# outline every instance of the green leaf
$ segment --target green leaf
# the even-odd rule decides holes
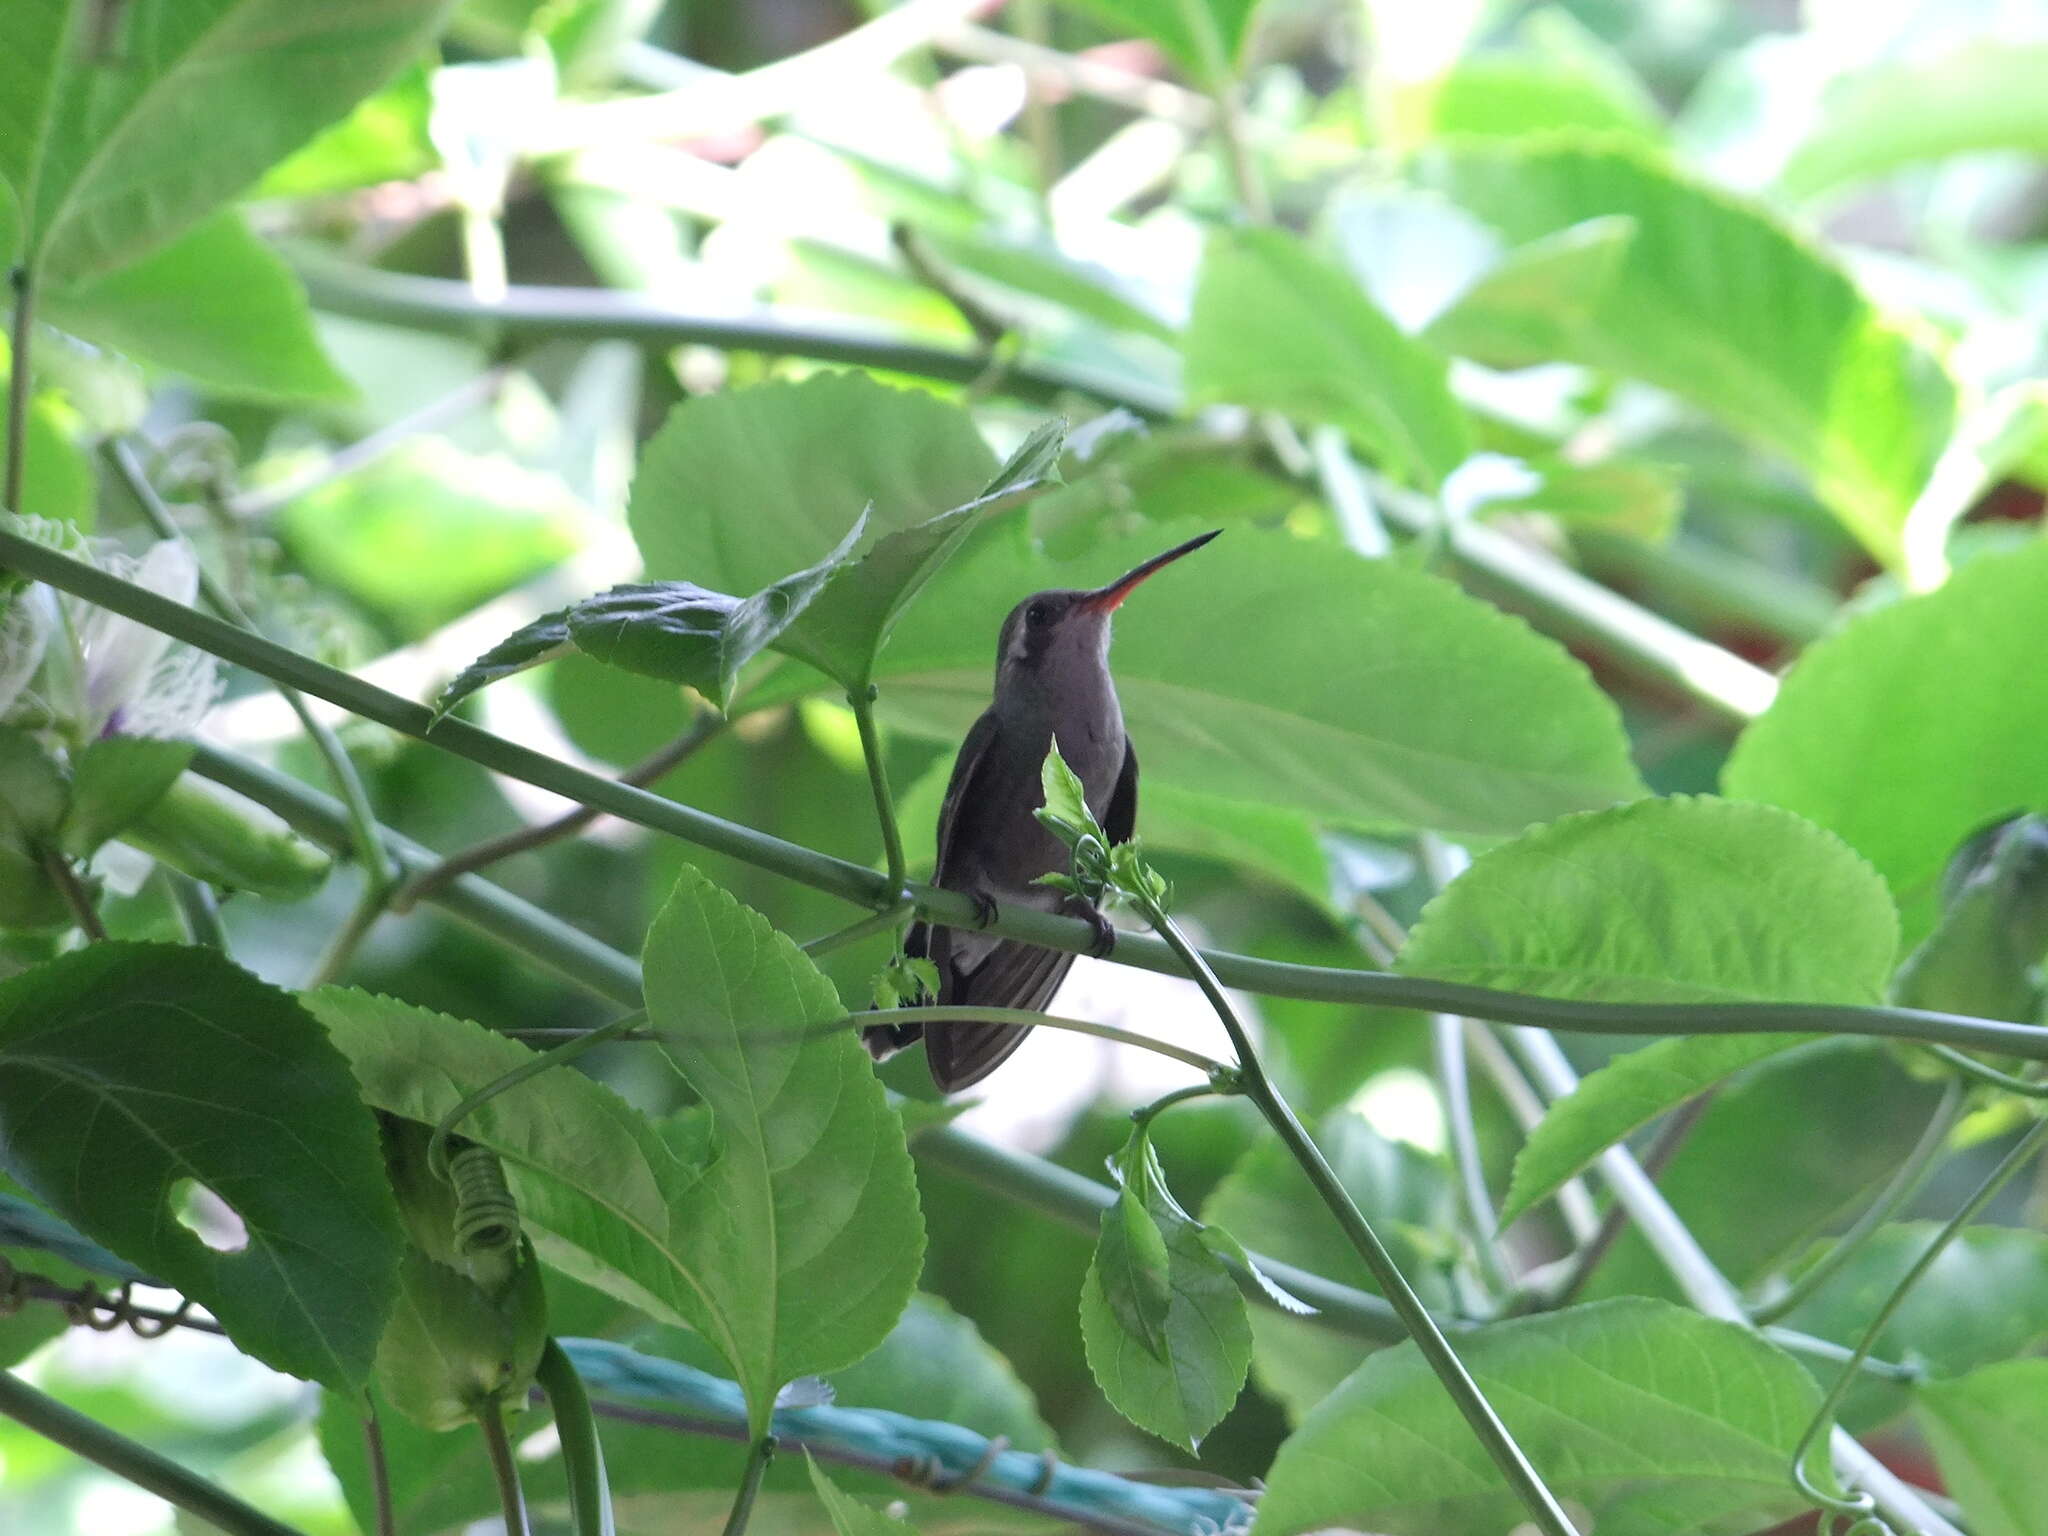
[[[1233,1277],[1203,1238],[1202,1229],[1173,1203],[1154,1167],[1142,1183],[1146,1225],[1160,1238],[1164,1256],[1140,1257],[1142,1266],[1163,1260],[1168,1298],[1163,1320],[1154,1312],[1156,1293],[1141,1301],[1127,1287],[1120,1306],[1110,1290],[1127,1282],[1150,1292],[1153,1277],[1105,1271],[1104,1253],[1115,1212],[1105,1215],[1104,1237],[1083,1283],[1080,1301],[1082,1335],[1088,1366],[1113,1406],[1136,1425],[1191,1452],[1231,1407],[1244,1384],[1253,1345],[1245,1300]],[[1130,1314],[1142,1308],[1157,1325],[1164,1349],[1155,1349]],[[1152,1157],[1148,1142],[1140,1158]]]
[[[142,258],[116,270],[47,291],[41,299],[41,316],[63,329],[147,363],[186,376],[215,393],[241,397],[330,400],[353,390],[327,357],[316,334],[308,301],[299,280],[234,211],[223,210]]]
[[[393,1293],[400,1239],[373,1127],[342,1061],[294,998],[259,982],[213,949],[101,942],[0,983],[0,1159],[23,1186],[83,1233],[209,1308],[241,1349],[279,1370],[341,1388],[364,1380]],[[173,1219],[172,1205],[189,1180],[210,1189],[240,1216],[248,1238],[238,1252],[215,1251]]]
[[[1940,53],[1916,48],[1910,55],[1842,76],[1830,84],[1821,101],[1817,118],[1780,173],[1779,188],[1794,198],[1808,198],[1924,161],[1990,150],[2048,151],[2048,105],[2037,85],[2048,65],[2048,41],[1986,37]]]
[[[65,851],[82,858],[121,833],[158,803],[188,766],[194,750],[189,742],[115,736],[91,742],[72,757],[71,798],[59,836]]]
[[[1890,325],[1838,267],[1766,212],[1622,146],[1545,140],[1457,151],[1444,157],[1441,176],[1451,194],[1518,246],[1606,215],[1633,219],[1636,232],[1590,316],[1559,337],[1555,356],[1642,379],[1691,402],[1749,440],[1796,463],[1812,477],[1819,498],[1885,564],[1899,563],[1904,521],[1950,431],[1956,391],[1940,360]]]
[[[851,690],[865,687],[878,654],[906,605],[981,522],[1055,483],[1065,422],[1047,423],[1032,433],[1004,465],[997,469],[967,414],[926,396],[883,388],[857,375],[822,375],[798,385],[769,385],[686,403],[647,447],[634,491],[631,519],[650,574],[674,573],[722,590],[751,591],[803,561],[829,578],[806,612],[792,613],[777,648],[807,660]],[[865,504],[870,512],[850,533],[839,534],[847,509]],[[837,548],[820,560],[820,540],[828,535]]]
[[[840,1490],[806,1451],[805,1456],[813,1486],[829,1517],[836,1536],[914,1536],[915,1528],[907,1522],[865,1504]]]
[[[1675,533],[1684,500],[1674,471],[1664,466],[1623,459],[1582,466],[1550,458],[1533,464],[1508,459],[1509,466],[1520,466],[1522,485],[1476,500],[1472,510],[1482,517],[1515,512],[1536,512],[1556,519],[1571,529],[1627,537],[1647,542],[1662,542]]]
[[[1676,796],[1565,818],[1484,854],[1429,905],[1398,959],[1403,973],[1571,999],[1626,1002],[1878,1002],[1897,948],[1897,922],[1883,883],[1868,865],[1835,837],[1783,811],[1707,797]]]
[[[659,1322],[687,1326],[718,1271],[696,1211],[698,1185],[713,1151],[701,1115],[654,1123],[595,1080],[574,1071],[542,1074],[494,1097],[461,1121],[461,1134],[504,1159],[526,1230],[545,1262],[640,1309]],[[306,1003],[354,1069],[364,1097],[373,1107],[428,1125],[436,1124],[466,1096],[536,1059],[534,1051],[475,1024],[387,998],[338,987],[308,994]]]
[[[1172,1295],[1166,1237],[1149,1209],[1150,1182],[1143,1166],[1153,1155],[1143,1126],[1131,1135],[1137,1151],[1128,1146],[1120,1160],[1124,1183],[1115,1203],[1104,1212],[1089,1274],[1117,1326],[1160,1362],[1168,1360],[1166,1326]]]
[[[266,173],[249,195],[258,200],[320,196],[395,181],[409,181],[434,168],[438,160],[426,131],[432,96],[430,74],[423,60],[407,66],[383,88],[358,102],[349,115],[322,132]]]
[[[2048,955],[2048,825],[2036,816],[2006,821],[1970,840],[1951,862],[1943,881],[1943,912],[1938,926],[1902,964],[1893,984],[1893,1000],[1904,1006],[2026,1023],[2039,1022],[2048,999],[2037,967]]]
[[[1900,906],[1909,943],[1927,934],[1935,921],[1940,873],[1958,844],[1989,821],[2020,811],[2048,811],[2048,671],[2034,664],[2048,650],[2048,544],[1983,557],[1966,564],[1941,590],[1857,615],[1809,648],[1786,676],[1771,708],[1743,732],[1722,774],[1729,795],[1781,805],[1840,835],[1884,874]]]
[[[501,1507],[489,1464],[473,1432],[453,1434],[432,1432],[417,1426],[378,1394],[374,1385],[366,1390],[367,1400],[375,1405],[385,1463],[383,1468],[398,1536],[442,1536],[498,1513]],[[361,1531],[376,1531],[376,1486],[367,1457],[364,1418],[365,1394],[323,1393],[316,1431],[321,1455],[341,1485],[346,1502]],[[529,1504],[539,1504],[531,1465],[521,1469]],[[521,1433],[529,1431],[530,1419],[520,1424]]]
[[[1153,41],[1186,70],[1197,85],[1210,89],[1229,81],[1243,66],[1254,15],[1262,0],[1067,0],[1068,4],[1092,15],[1109,28],[1136,33]]]
[[[99,0],[18,0],[10,6],[8,58],[0,70],[0,176],[15,192],[20,241],[44,280],[55,287],[125,265],[179,235],[373,90],[435,36],[450,4],[344,0],[309,7],[296,0],[129,0],[110,15],[104,40],[95,21]],[[102,40],[112,57],[96,57]]]
[[[1316,1141],[1425,1304],[1442,1309],[1454,1301],[1447,1274],[1454,1257],[1458,1205],[1446,1163],[1408,1144],[1384,1139],[1356,1113],[1338,1112],[1316,1127]],[[1283,1262],[1377,1294],[1377,1282],[1316,1197],[1291,1156],[1275,1141],[1262,1141],[1244,1156],[1204,1203],[1202,1218],[1244,1245]],[[1299,1420],[1333,1390],[1367,1356],[1365,1344],[1337,1337],[1322,1325],[1259,1308],[1250,1315],[1257,1384]]]
[[[1514,52],[1476,54],[1460,61],[1435,87],[1430,106],[1432,136],[1440,139],[1454,136],[1517,137],[1566,130],[1622,136],[1654,142],[1664,134],[1652,100],[1635,81],[1619,87],[1610,77],[1564,60]]]
[[[1086,802],[1085,790],[1078,776],[1065,761],[1056,740],[1042,762],[1040,775],[1043,803],[1040,817],[1071,835],[1065,839],[1070,842],[1084,836],[1092,836],[1099,842],[1107,842],[1106,836]]]
[[[1561,647],[1438,578],[1284,535],[1232,530],[1228,557],[1206,550],[1149,583],[1118,613],[1111,665],[1131,736],[1151,782],[1342,821],[1499,836],[1563,813],[1612,803],[1642,793],[1613,706]],[[1037,589],[1091,586],[1157,553],[1173,532],[1158,528],[1143,538],[1101,544],[1079,560],[1057,563],[1026,554],[1008,537],[975,540],[905,616],[878,670],[884,714],[904,728],[957,742],[986,701],[989,658],[1001,619],[1011,604]],[[1370,666],[1332,666],[1331,657],[1371,657]],[[771,685],[753,699],[757,705],[785,695]],[[775,679],[793,692],[803,680]]]
[[[1076,260],[1049,244],[1031,245],[999,233],[919,228],[915,238],[933,248],[950,266],[999,286],[1049,302],[1076,317],[1108,328],[1138,333],[1172,344],[1177,330],[1149,308],[1123,293],[1114,274]]]
[[[1623,1299],[1493,1325],[1458,1336],[1456,1351],[1539,1472],[1558,1497],[1586,1507],[1601,1536],[1739,1536],[1790,1516],[1803,1506],[1786,1473],[1792,1448],[1819,1403],[1814,1383],[1794,1360],[1741,1327],[1647,1299]],[[1522,1507],[1412,1343],[1374,1355],[1304,1421],[1274,1461],[1258,1515],[1262,1536],[1346,1527],[1394,1536],[1499,1536],[1522,1519]]]
[[[1509,250],[1427,325],[1422,335],[1438,347],[1500,369],[1527,367],[1572,351],[1578,339],[1590,325],[1622,265],[1637,229],[1634,220],[1621,215],[1588,219]]]
[[[2048,1436],[2048,1360],[2024,1359],[1989,1365],[1958,1381],[1931,1383],[1916,1394],[1919,1421],[1933,1447],[1946,1489],[1959,1501],[1974,1536],[2032,1536],[2048,1527],[2048,1484],[2039,1477],[2038,1450]]]
[[[698,689],[725,709],[742,666],[779,638],[845,564],[867,525],[865,512],[839,545],[816,565],[785,577],[745,600],[707,590],[685,581],[622,586],[572,605],[566,612],[566,629],[578,649],[605,664]]]
[[[1281,412],[1305,423],[1340,426],[1388,469],[1432,490],[1471,452],[1469,426],[1447,383],[1446,364],[1439,354],[1405,336],[1342,267],[1281,230],[1222,230],[1211,237],[1203,262],[1184,343],[1186,390],[1191,406],[1225,403]]]
[[[1919,1364],[1934,1378],[1960,1377],[1983,1366],[2027,1354],[2048,1335],[2048,1233],[2015,1228],[1979,1225],[1967,1227],[1943,1250],[1878,1337],[1873,1352],[1878,1358]],[[1815,1295],[1781,1320],[1784,1325],[1850,1347],[1856,1345],[1886,1299],[1939,1231],[1939,1222],[1925,1221],[1889,1225],[1874,1233]],[[1852,1429],[1872,1426],[1902,1411],[1909,1400],[1904,1388],[1859,1378],[1845,1402],[1842,1416]],[[1831,1382],[1834,1365],[1824,1365],[1822,1378]],[[1822,1243],[1811,1256],[1818,1260],[1828,1244]]]
[[[898,1119],[889,1109],[866,1054],[850,1031],[804,1040],[802,1030],[844,1015],[834,990],[787,937],[690,868],[649,930],[645,958],[649,1011],[664,1046],[709,1109],[714,1160],[679,1202],[675,1216],[702,1260],[696,1286],[682,1301],[690,1322],[718,1348],[746,1392],[753,1433],[765,1433],[776,1390],[794,1378],[850,1364],[883,1340],[900,1315],[918,1276],[924,1244],[914,1176]]]
[[[838,544],[861,506],[873,504],[866,537],[868,544],[974,500],[999,468],[967,413],[928,394],[885,387],[860,374],[828,372],[797,383],[772,383],[695,398],[679,405],[643,450],[628,513],[650,580],[680,579],[727,592],[755,592],[795,570],[813,565]]]
[[[2007,478],[2030,479],[2038,488],[2048,477],[2048,384],[2030,380],[2000,388],[1965,412],[1931,470],[1926,485],[1908,513],[1903,535],[1905,580],[1914,590],[1931,590],[1946,580],[1951,571],[1946,547],[1954,527]]]
[[[1546,825],[1485,854],[1427,907],[1397,962],[1403,973],[1573,999],[1644,1002],[1875,1002],[1881,1000],[1897,947],[1897,922],[1888,893],[1874,871],[1836,838],[1782,811],[1701,797],[1647,800]],[[1608,1146],[1741,1067],[1804,1043],[1805,1036],[1709,1036],[1664,1041],[1611,1062],[1552,1108],[1521,1150],[1501,1220],[1510,1220],[1556,1189]]]
[[[434,714],[437,721],[455,708],[464,698],[489,685],[574,652],[576,648],[569,631],[569,608],[563,608],[534,620],[509,635],[474,660],[452,679],[435,701]]]

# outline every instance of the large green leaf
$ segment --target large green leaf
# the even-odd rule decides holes
[[[1447,366],[1441,355],[1404,335],[1343,267],[1282,230],[1244,228],[1212,235],[1202,266],[1184,342],[1186,391],[1191,405],[1226,403],[1279,412],[1309,423],[1339,426],[1393,471],[1433,490],[1472,451],[1468,424],[1447,383]]]
[[[1202,87],[1217,87],[1228,81],[1242,66],[1254,15],[1262,0],[1066,0],[1071,6],[1089,13],[1109,27],[1136,33],[1159,45]]]
[[[843,1016],[838,995],[789,939],[695,871],[687,869],[649,931],[645,958],[649,1011],[666,1050],[701,1096],[710,1113],[713,1161],[678,1203],[677,1217],[701,1263],[697,1286],[683,1301],[691,1323],[721,1351],[746,1393],[755,1434],[765,1432],[776,1391],[793,1378],[850,1364],[882,1341],[900,1316],[918,1276],[924,1243],[914,1177],[898,1117],[890,1110],[866,1054],[849,1030],[805,1041],[802,1029]]]
[[[1959,1377],[1982,1366],[2028,1354],[2048,1333],[2048,1234],[2026,1229],[1979,1225],[1968,1227],[1946,1246],[1877,1338],[1873,1351],[1879,1358],[1914,1362],[1935,1378]],[[1890,1224],[1872,1235],[1811,1299],[1781,1319],[1786,1326],[1853,1348],[1897,1284],[1938,1233],[1938,1222]],[[1909,1398],[1904,1388],[1860,1378],[1845,1401],[1842,1416],[1854,1429],[1876,1423],[1904,1409]]]
[[[41,297],[40,314],[55,325],[142,361],[185,376],[218,393],[237,396],[319,398],[349,394],[351,386],[325,357],[302,286],[282,261],[233,212],[223,210],[135,262],[83,281],[52,288]]]
[[[1120,612],[1110,665],[1147,781],[1341,820],[1499,836],[1557,815],[1641,794],[1613,706],[1561,647],[1435,577],[1280,535],[1236,531],[1147,584]],[[1102,544],[1074,562],[1053,563],[1025,549],[1020,530],[994,527],[970,544],[905,615],[877,670],[884,710],[901,726],[956,741],[987,702],[994,640],[1012,603],[1038,588],[1094,586],[1194,530],[1161,528],[1146,537]],[[771,678],[758,703],[801,690],[802,679]]]
[[[545,1260],[670,1324],[686,1323],[680,1298],[699,1284],[696,1239],[675,1209],[701,1172],[707,1149],[679,1134],[670,1142],[653,1123],[608,1089],[577,1072],[549,1072],[497,1095],[461,1121],[460,1132],[506,1161],[524,1226]],[[309,994],[304,1001],[349,1061],[366,1100],[375,1108],[426,1124],[438,1124],[465,1096],[536,1059],[534,1051],[477,1025],[396,1000],[338,987]]]
[[[860,374],[832,372],[797,383],[771,383],[690,400],[679,406],[643,450],[628,513],[650,580],[679,579],[724,592],[753,592],[816,562],[837,545],[865,506],[872,506],[862,554],[892,534],[975,500],[999,467],[966,412],[928,394],[885,387]]]
[[[1635,224],[1624,216],[1594,218],[1515,247],[1473,281],[1453,303],[1431,319],[1423,334],[1439,347],[1503,370],[1529,366],[1571,351],[1577,337],[1590,325],[1634,238]]]
[[[1817,1405],[1818,1390],[1797,1363],[1747,1330],[1647,1299],[1627,1299],[1493,1325],[1458,1337],[1458,1354],[1555,1494],[1588,1509],[1601,1536],[1741,1536],[1793,1514],[1802,1505],[1787,1476],[1790,1453]],[[1281,1536],[1339,1526],[1396,1536],[1501,1536],[1523,1516],[1520,1504],[1411,1343],[1373,1356],[1305,1420],[1276,1457],[1257,1518],[1261,1536]]]
[[[1763,211],[1618,144],[1547,140],[1498,147],[1464,148],[1444,158],[1441,174],[1450,194],[1519,245],[1607,215],[1634,221],[1634,236],[1591,314],[1560,338],[1556,356],[1646,380],[1696,404],[1733,430],[1802,466],[1822,500],[1881,561],[1897,564],[1903,523],[1949,433],[1955,389],[1939,360],[1884,320],[1840,268]]]
[[[1458,1212],[1454,1187],[1445,1162],[1408,1144],[1385,1139],[1357,1114],[1338,1112],[1317,1127],[1317,1142],[1411,1284],[1431,1307],[1445,1307],[1455,1300],[1445,1271]],[[1377,1293],[1378,1285],[1284,1148],[1269,1138],[1243,1157],[1205,1202],[1201,1216],[1248,1247],[1314,1273]],[[1254,1349],[1253,1369],[1260,1388],[1280,1401],[1296,1419],[1308,1413],[1366,1357],[1365,1345],[1339,1337],[1322,1324],[1261,1307],[1251,1314]]]
[[[1846,75],[1831,83],[1821,101],[1817,120],[1792,152],[1779,177],[1780,188],[1794,197],[1810,197],[1919,162],[1976,151],[2013,150],[2039,155],[2048,151],[2048,99],[2038,85],[2048,67],[2048,42],[1986,38],[1940,53],[1918,49],[1910,56]]]
[[[1836,837],[1784,811],[1706,797],[1676,796],[1565,818],[1484,854],[1428,906],[1399,958],[1404,973],[1573,999],[1640,1002],[1756,1001],[1866,1003],[1880,1000],[1897,947],[1897,918],[1878,874]]]
[[[2048,1528],[2048,1481],[2040,1477],[2040,1448],[2048,1439],[2048,1359],[2025,1359],[1993,1364],[1956,1381],[1931,1383],[1916,1395],[1920,1423],[1932,1445],[1948,1491],[1959,1501],[1974,1536],[2033,1536]]]
[[[1772,707],[1743,733],[1722,775],[1727,794],[1784,806],[1840,835],[1883,873],[1900,905],[1908,942],[1924,937],[1935,919],[1939,875],[1956,846],[1985,823],[2016,811],[2048,809],[2048,671],[2036,663],[2048,649],[2048,544],[1983,557],[1966,564],[1941,590],[1858,615],[1810,648],[1787,675]]]
[[[343,1062],[299,1003],[206,948],[101,942],[0,983],[0,1161],[20,1183],[90,1238],[208,1307],[243,1350],[277,1369],[342,1388],[364,1380],[392,1297],[400,1239],[373,1126]],[[216,1251],[173,1218],[172,1206],[194,1182],[212,1191],[239,1215],[248,1238],[236,1251]]]
[[[0,78],[0,177],[15,193],[17,238],[46,282],[58,286],[124,265],[189,228],[382,83],[434,36],[451,5],[444,0],[189,0],[130,0],[101,16],[102,0],[13,0],[8,9],[9,43]]]
[[[918,1293],[880,1346],[850,1367],[832,1372],[830,1380],[839,1406],[874,1407],[963,1426],[990,1438],[1005,1437],[1013,1449],[1035,1452],[1054,1446],[1054,1435],[1039,1414],[1035,1399],[1004,1356],[987,1343],[972,1320],[958,1313],[936,1296]]]
[[[1882,879],[1840,840],[1799,818],[1771,808],[1700,797],[1673,797],[1567,818],[1485,854],[1428,906],[1397,963],[1408,974],[1574,999],[1644,1002],[1756,1001],[1870,1003],[1881,999],[1897,947],[1897,918]],[[1508,1221],[1559,1186],[1606,1147],[1740,1067],[1801,1043],[1805,1037],[1706,1036],[1664,1041],[1611,1063],[1554,1106],[1521,1151],[1502,1219]]]

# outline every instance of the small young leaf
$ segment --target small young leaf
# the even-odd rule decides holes
[[[112,736],[92,742],[73,755],[71,801],[60,832],[61,845],[73,856],[84,857],[134,823],[163,798],[190,762],[193,750],[191,743],[149,738]]]
[[[1091,837],[1106,847],[1109,840],[1086,803],[1085,790],[1078,776],[1065,761],[1056,741],[1042,763],[1041,776],[1044,805],[1039,815],[1044,823],[1072,848],[1084,837]]]
[[[1158,1360],[1166,1360],[1165,1323],[1171,1299],[1168,1271],[1169,1262],[1165,1237],[1137,1192],[1127,1186],[1104,1214],[1090,1272],[1116,1322]]]
[[[401,1239],[372,1123],[343,1061],[295,998],[258,981],[209,948],[101,942],[0,982],[0,1158],[23,1186],[90,1238],[208,1307],[243,1350],[277,1369],[344,1389],[364,1380],[394,1291]],[[238,1214],[247,1232],[246,1245],[234,1253],[212,1249],[174,1220],[169,1205],[187,1180],[212,1190]]]
[[[1249,1364],[1251,1337],[1244,1298],[1203,1229],[1171,1196],[1144,1125],[1135,1129],[1115,1164],[1123,1187],[1116,1206],[1104,1213],[1102,1235],[1082,1288],[1081,1307],[1084,1344],[1090,1368],[1115,1407],[1133,1422],[1175,1444],[1193,1449],[1233,1403]]]
[[[569,653],[575,648],[569,632],[569,609],[562,609],[530,622],[494,646],[462,670],[441,693],[434,706],[435,722],[446,716],[465,697],[490,684]]]
[[[915,1536],[915,1528],[905,1521],[871,1507],[840,1490],[806,1451],[806,1458],[813,1487],[824,1506],[837,1536]]]

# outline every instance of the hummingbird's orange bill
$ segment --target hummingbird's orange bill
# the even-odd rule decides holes
[[[1138,585],[1162,568],[1209,543],[1223,530],[1217,529],[1196,537],[1144,562],[1117,580],[1084,596],[1074,606],[1086,610],[1106,613],[1114,611]]]

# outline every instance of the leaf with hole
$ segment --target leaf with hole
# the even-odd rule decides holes
[[[851,1030],[806,1038],[805,1029],[844,1016],[834,989],[787,937],[688,867],[649,931],[644,959],[649,1012],[664,1049],[701,1096],[709,1115],[712,1157],[701,1178],[680,1197],[674,1215],[699,1261],[694,1286],[680,1301],[690,1323],[718,1348],[746,1392],[752,1432],[765,1433],[775,1394],[786,1381],[850,1364],[882,1341],[899,1318],[918,1277],[925,1241],[915,1182],[901,1127]]]
[[[88,1237],[207,1307],[243,1350],[279,1370],[341,1388],[358,1387],[366,1376],[395,1284],[400,1238],[372,1123],[343,1062],[299,1003],[206,948],[102,942],[0,982],[0,1163],[32,1193]],[[172,1203],[193,1184],[209,1189],[239,1216],[247,1241],[238,1251],[217,1251],[172,1218]]]
[[[1447,366],[1441,354],[1403,334],[1341,266],[1282,230],[1225,230],[1209,238],[1183,345],[1187,395],[1192,406],[1222,403],[1283,413],[1305,424],[1338,426],[1391,472],[1433,491],[1472,450],[1470,427],[1447,382]]]
[[[1560,1499],[1584,1506],[1602,1536],[1741,1536],[1789,1517],[1803,1506],[1786,1473],[1792,1449],[1818,1405],[1819,1391],[1798,1363],[1744,1328],[1651,1300],[1632,1297],[1488,1326],[1459,1335],[1456,1351],[1534,1466]],[[1376,1353],[1306,1417],[1274,1461],[1259,1511],[1259,1530],[1277,1536],[1341,1527],[1393,1536],[1500,1536],[1523,1518],[1523,1507],[1413,1344]]]
[[[101,0],[15,0],[9,7],[9,47],[0,62],[0,181],[13,189],[16,235],[31,264],[53,286],[123,266],[191,227],[379,86],[437,35],[450,3],[391,4],[389,0],[328,0],[314,7],[291,0],[129,0],[112,12],[104,45],[115,57],[102,59],[93,17]]]

